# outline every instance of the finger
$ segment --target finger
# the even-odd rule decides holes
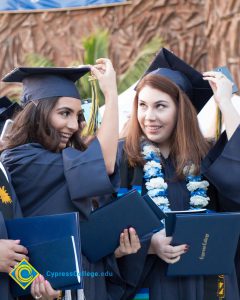
[[[100,59],[96,59],[96,63],[98,64],[102,64],[111,63],[110,59],[106,58],[98,58]]]
[[[124,233],[121,233],[120,236],[120,246],[124,247]]]
[[[98,69],[98,68],[105,69],[106,69],[106,65],[104,64],[95,64],[94,67]]]
[[[141,247],[139,239],[137,234],[134,228],[130,228],[129,231],[130,238],[130,242],[133,252],[137,252],[137,249],[138,251]]]
[[[15,253],[14,258],[16,262],[20,262],[24,259],[29,260],[29,258],[25,255],[17,253]]]
[[[45,280],[43,276],[41,274],[39,277],[39,289],[40,295],[47,295],[47,294],[45,287],[45,283],[44,285]]]
[[[12,250],[18,253],[27,254],[28,254],[28,252],[27,248],[24,247],[24,246],[16,244],[16,245],[13,246]]]
[[[124,229],[124,244],[125,248],[129,250],[131,247],[129,237],[128,229]]]
[[[11,261],[10,266],[13,270],[16,266],[17,266],[19,262],[17,261]]]
[[[35,284],[33,296],[40,296],[41,295],[40,290],[40,275],[36,278],[35,283]]]
[[[173,264],[179,261],[181,257],[182,256],[180,256],[170,259],[166,258],[168,259],[165,259],[166,262],[170,264]]]
[[[209,81],[215,83],[216,85],[219,81],[219,78],[211,77],[203,77],[203,80]]]
[[[173,246],[169,245],[165,246],[164,249],[164,253],[170,254],[174,256],[174,255],[177,256],[176,254],[178,253],[182,253],[186,252],[189,248],[189,246],[185,244],[183,245]]]
[[[212,71],[207,71],[209,72],[204,72],[203,75],[205,78],[206,76],[211,77],[220,78],[225,77],[223,73],[222,72]]]
[[[36,295],[35,290],[36,282],[37,278],[32,282],[31,287],[31,293],[34,297],[35,293]]]

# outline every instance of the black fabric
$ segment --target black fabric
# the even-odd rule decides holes
[[[167,264],[157,257],[153,255],[147,255],[146,248],[142,247],[137,254],[132,255],[133,259],[129,256],[124,257],[118,261],[119,268],[122,280],[124,280],[126,286],[125,291],[120,300],[130,300],[140,288],[149,288],[150,296],[150,300],[215,300],[220,298],[217,296],[218,286],[218,280],[217,276],[201,276],[169,277],[165,276]],[[238,128],[230,141],[227,142],[225,134],[221,137],[219,141],[212,149],[203,162],[203,175],[208,179],[211,184],[208,190],[208,195],[211,199],[208,208],[218,211],[231,211],[240,210],[239,197],[235,198],[239,191],[240,165],[239,160],[240,154],[239,150],[240,140],[240,128]],[[175,170],[170,158],[163,159],[163,170],[168,186],[168,197],[171,210],[185,210],[189,208],[189,192],[187,189],[185,180],[179,181],[175,181]],[[144,183],[142,177],[143,174],[141,168],[130,170],[127,160],[123,158],[121,167],[123,188],[131,188],[132,185],[141,185],[144,193]],[[224,276],[225,286],[225,300],[240,300],[236,275],[234,271],[232,275]],[[134,266],[138,263],[140,265],[144,264],[142,271],[134,272]],[[225,172],[233,163],[237,164],[234,168],[234,172]],[[222,186],[217,182],[223,183],[226,181],[231,183],[231,191],[226,185]],[[236,264],[239,264],[239,257],[236,257]],[[112,300],[118,300],[112,294]],[[113,290],[110,283],[110,289]]]
[[[0,210],[4,216],[4,219],[12,219],[13,217],[13,201],[11,195],[11,189],[10,185],[5,176],[2,170],[0,169]],[[5,201],[7,200],[8,202]]]
[[[7,232],[5,225],[5,219],[9,219],[21,217],[22,215],[18,200],[11,184],[11,180],[9,183],[7,180],[2,170],[0,168],[0,187],[5,186],[8,193],[11,198],[12,203],[6,204],[4,204],[0,199],[0,239],[8,239]],[[13,300],[13,296],[11,294],[9,287],[9,278],[8,274],[0,272],[0,298],[6,300]],[[6,170],[7,176],[8,174]],[[10,180],[9,176],[8,179]]]

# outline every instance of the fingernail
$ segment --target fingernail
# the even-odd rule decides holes
[[[189,245],[186,245],[184,249],[184,252],[187,252],[189,249],[190,248]]]

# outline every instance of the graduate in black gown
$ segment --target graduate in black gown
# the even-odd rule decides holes
[[[10,133],[4,145],[5,150],[2,154],[2,159],[8,168],[11,175],[13,184],[25,217],[79,211],[81,221],[85,220],[93,208],[92,199],[97,196],[114,193],[118,187],[119,180],[116,162],[116,157],[118,138],[118,116],[116,78],[110,59],[99,59],[95,66],[79,68],[17,68],[5,77],[3,81],[14,82],[23,82],[23,95],[22,99],[23,109],[16,117]],[[80,96],[74,82],[90,70],[94,76],[98,79],[100,87],[105,97],[106,108],[101,125],[97,132],[95,138],[86,146],[81,136],[81,129],[82,113]],[[84,289],[84,296],[82,291],[65,293],[65,300],[72,299],[86,299],[90,300],[101,299],[107,299],[107,294],[105,280],[103,276],[95,277],[83,277]],[[32,295],[37,299],[53,299],[59,296],[59,291],[54,291],[42,276],[32,284]],[[104,271],[103,261],[93,264],[89,263],[83,256],[83,271],[100,272]]]
[[[1,299],[12,300],[13,298],[10,291],[9,286],[9,278],[10,278],[8,274],[16,264],[22,260],[27,258],[27,249],[21,245],[19,240],[9,240],[8,237],[6,228],[5,223],[6,220],[10,220],[16,218],[22,217],[22,213],[15,192],[11,183],[11,179],[6,169],[0,161],[0,291]],[[13,103],[6,97],[2,97],[0,100],[0,133],[1,133],[5,123],[6,119],[12,117],[13,114],[17,105]]]
[[[204,72],[204,77],[167,50],[163,48],[149,69],[150,73],[143,77],[137,87],[133,107],[132,115],[128,125],[126,139],[122,141],[123,153],[121,167],[121,194],[135,187],[143,194],[148,193],[159,207],[164,211],[206,208],[218,211],[240,211],[240,187],[239,183],[240,173],[240,119],[231,102],[232,84],[224,75],[218,72]],[[112,295],[111,300],[141,299],[160,300],[214,300],[218,299],[233,300],[240,300],[235,269],[231,275],[220,276],[188,276],[166,277],[166,269],[168,264],[176,263],[186,251],[191,251],[187,245],[171,246],[171,238],[166,236],[164,229],[152,235],[146,236],[141,242],[141,248],[138,253],[118,259],[121,277],[117,276],[109,279],[109,290]],[[203,138],[198,125],[196,109],[199,111],[211,96],[211,91],[208,80],[212,88],[215,100],[222,113],[226,127],[226,131],[214,146]],[[224,294],[220,295],[220,286],[223,282]]]

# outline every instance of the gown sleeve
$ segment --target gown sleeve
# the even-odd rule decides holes
[[[239,182],[240,174],[240,125],[236,130],[233,135],[229,141],[227,139],[226,132],[223,133],[218,141],[215,145],[210,151],[202,163],[202,170],[205,177],[214,185],[221,197],[228,199],[229,203],[225,208],[225,210],[230,210],[232,211],[240,209],[240,186]]]
[[[72,200],[75,200],[79,198],[99,196],[115,193],[119,185],[119,180],[118,167],[116,163],[115,169],[113,174],[109,176],[106,171],[106,169],[104,160],[99,142],[96,138],[84,152],[71,148],[66,148],[62,154],[63,158],[64,172],[67,183],[69,190],[70,195]]]

